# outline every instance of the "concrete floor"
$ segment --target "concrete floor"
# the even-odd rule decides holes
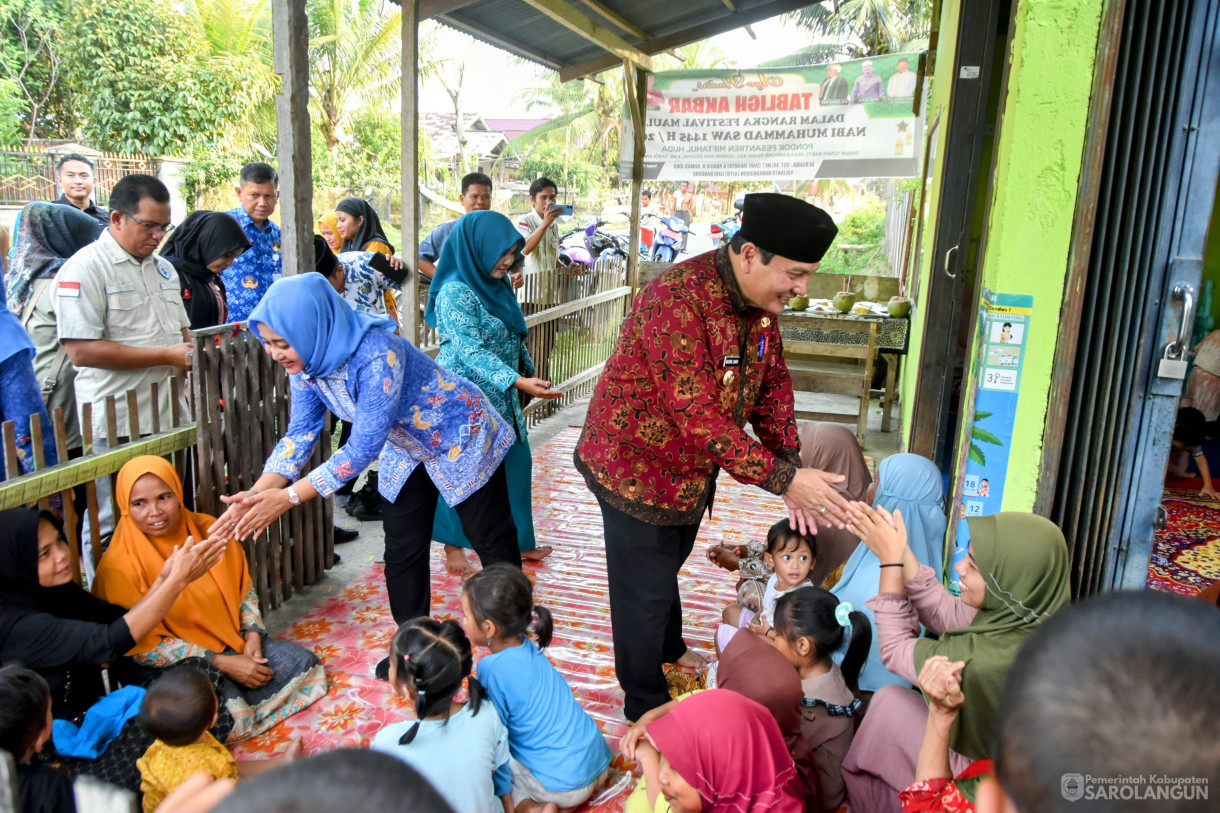
[[[343,561],[330,570],[317,582],[296,593],[276,610],[267,614],[265,620],[272,635],[281,634],[303,615],[365,573],[370,565],[381,560],[384,550],[384,535],[380,522],[361,522],[349,517],[341,508],[335,511],[337,526],[360,531],[358,540],[335,547]],[[554,439],[557,434],[571,426],[583,426],[588,405],[587,400],[572,405],[542,422],[530,431],[530,444],[537,449]],[[899,432],[884,433],[880,432],[881,410],[875,398],[869,411],[868,430],[863,451],[874,458],[874,465],[900,450]],[[851,396],[822,394],[796,393],[797,408],[802,410],[849,413],[854,415],[849,421],[853,426],[857,399]],[[901,422],[895,405],[893,422],[896,427]]]

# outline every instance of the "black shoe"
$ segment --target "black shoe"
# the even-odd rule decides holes
[[[337,566],[341,564],[341,557],[337,552],[332,554],[333,559],[332,566]]]
[[[370,471],[368,475],[364,486],[349,499],[346,510],[349,515],[360,521],[381,521],[381,497],[378,490],[378,481],[377,472]]]
[[[340,544],[350,542],[356,539],[359,535],[358,531],[341,528],[337,526],[334,529],[334,544]]]
[[[351,517],[359,521],[365,522],[382,521],[380,495],[377,495],[376,502],[366,501],[361,501],[355,505],[354,509],[348,511]]]
[[[388,657],[381,660],[375,667],[374,674],[376,679],[387,682],[389,681],[389,669],[390,661]]]

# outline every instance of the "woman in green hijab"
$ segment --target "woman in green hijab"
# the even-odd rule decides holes
[[[445,242],[430,288],[425,316],[428,325],[439,329],[441,343],[436,363],[478,385],[492,405],[515,430],[518,439],[505,458],[511,510],[517,528],[519,548],[523,559],[539,560],[551,552],[551,546],[537,546],[532,516],[532,461],[521,397],[558,398],[564,395],[536,376],[535,365],[524,345],[528,332],[524,316],[506,274],[519,260],[524,239],[507,217],[492,210],[473,211],[462,217]],[[461,575],[471,567],[461,548],[471,548],[455,510],[438,504],[431,538],[445,544],[448,570]]]
[[[969,519],[970,553],[956,568],[961,584],[961,598],[950,595],[929,566],[920,564],[908,545],[902,515],[853,502],[850,526],[882,561],[878,594],[866,604],[874,610],[882,660],[887,669],[914,684],[925,661],[936,654],[965,665],[961,672],[961,688],[965,701],[952,731],[950,761],[954,775],[966,769],[973,760],[989,758],[995,708],[1008,671],[1020,647],[1042,621],[1069,602],[1069,570],[1067,546],[1061,531],[1050,521],[1034,514],[1008,513]],[[900,810],[898,793],[914,781],[916,762],[928,712],[922,697],[913,690],[894,685],[877,691],[842,766],[851,808],[880,812]],[[939,639],[919,639],[920,623]]]

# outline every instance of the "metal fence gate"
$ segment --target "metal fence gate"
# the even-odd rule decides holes
[[[1062,443],[1056,468],[1043,473],[1055,476],[1048,514],[1063,529],[1071,550],[1073,596],[1080,596],[1120,586],[1142,586],[1152,541],[1152,514],[1159,505],[1172,420],[1182,382],[1158,378],[1158,362],[1167,336],[1176,337],[1182,308],[1173,299],[1171,282],[1176,254],[1203,250],[1200,229],[1182,227],[1187,211],[1185,196],[1202,185],[1211,196],[1216,180],[1216,104],[1206,98],[1218,96],[1217,0],[1129,0],[1115,4],[1122,23],[1117,43],[1112,88],[1095,88],[1095,95],[1112,92],[1104,152],[1098,172],[1096,213],[1086,226],[1093,229],[1085,274],[1069,279],[1064,310],[1075,296],[1081,301],[1079,330],[1061,330],[1060,342],[1076,340],[1074,356],[1059,354],[1056,375],[1071,376],[1062,435],[1047,438],[1047,445]],[[1164,400],[1157,417],[1148,411],[1157,396]]]

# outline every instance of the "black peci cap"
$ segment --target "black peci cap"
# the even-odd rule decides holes
[[[830,246],[838,231],[837,227],[827,212],[811,204],[788,195],[773,193],[754,193],[745,196],[742,212],[742,226],[740,232],[743,239],[768,252],[799,262],[811,263],[820,261]]]

